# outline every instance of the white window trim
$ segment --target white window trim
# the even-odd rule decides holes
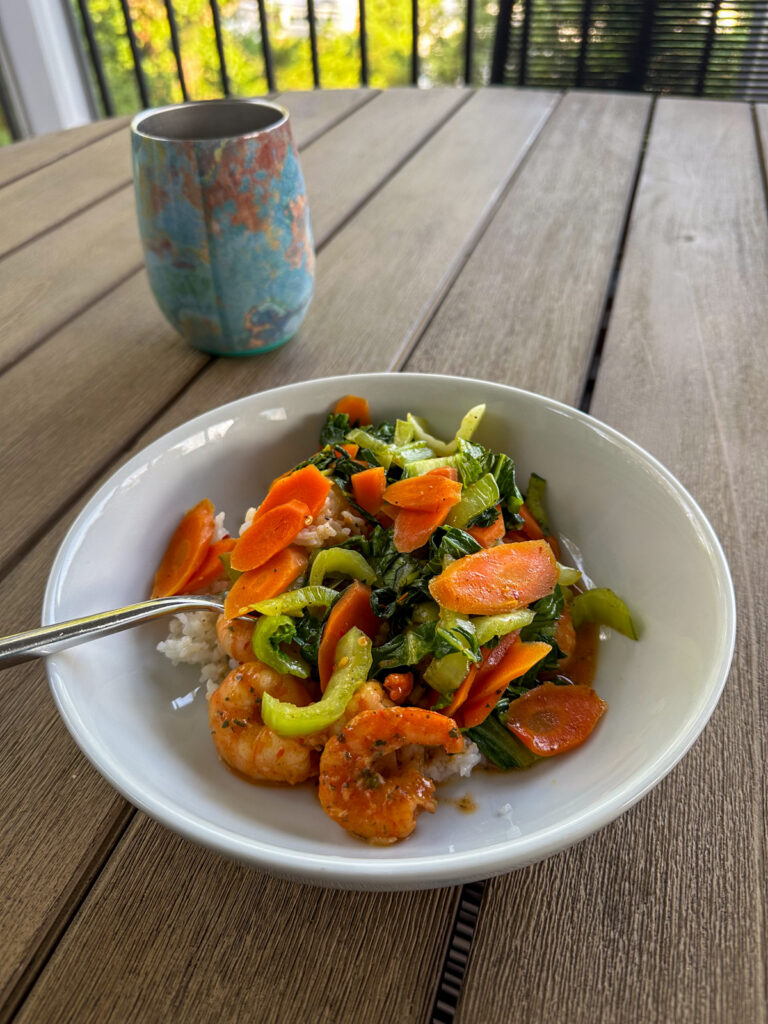
[[[87,73],[75,34],[76,30],[68,0],[0,0],[0,69],[15,117],[23,135],[34,135],[89,123],[98,116]]]

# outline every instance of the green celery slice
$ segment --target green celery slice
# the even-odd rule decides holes
[[[574,628],[578,629],[583,623],[594,622],[612,629],[633,640],[638,640],[638,634],[627,606],[624,601],[608,588],[596,588],[575,596],[570,606]]]
[[[370,585],[376,580],[376,574],[370,565],[360,553],[351,549],[335,547],[323,549],[317,552],[312,562],[308,582],[310,587],[319,587],[328,573],[334,573],[356,579]]]
[[[492,473],[487,473],[473,484],[463,490],[461,499],[451,510],[446,520],[446,525],[462,528],[475,516],[498,503],[500,496],[498,485]]]
[[[454,652],[438,659],[433,659],[424,673],[424,679],[430,686],[442,695],[447,695],[454,692],[461,684],[469,671],[470,660],[464,655],[458,652]]]
[[[353,695],[367,679],[372,664],[371,641],[363,632],[353,626],[337,644],[334,662],[336,666],[320,701],[303,707],[278,700],[267,692],[262,696],[261,714],[265,725],[279,735],[288,737],[305,736],[327,728],[340,718]]]
[[[259,602],[252,609],[264,615],[300,615],[305,607],[329,607],[340,596],[339,592],[327,587],[319,586],[308,586],[292,591],[288,591],[276,597]]]
[[[273,636],[280,631],[288,629],[289,637],[285,642],[289,642],[296,631],[291,618],[286,615],[267,615],[260,618],[256,623],[252,637],[252,648],[256,658],[279,673],[288,674],[306,679],[309,675],[309,667],[303,658],[282,650],[272,643]]]
[[[523,628],[531,623],[535,613],[525,608],[502,614],[476,617],[471,620],[478,643],[482,646],[495,637],[502,637],[515,630]]]
[[[582,575],[582,571],[576,568],[562,565],[558,561],[557,566],[559,574],[558,583],[562,586],[571,586],[578,582]]]

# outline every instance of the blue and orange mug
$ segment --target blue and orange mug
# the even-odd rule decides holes
[[[270,101],[229,99],[197,102],[141,112],[131,124],[133,173],[140,232],[151,287],[164,315],[192,346],[218,355],[245,355],[272,350],[293,337],[303,320],[313,295],[315,263],[306,190],[286,110]]]

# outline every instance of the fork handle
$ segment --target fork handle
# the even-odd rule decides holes
[[[141,602],[117,609],[34,629],[0,638],[0,670],[25,661],[55,653],[90,640],[109,635],[148,621],[181,611],[197,608],[208,608],[222,611],[222,603],[213,598],[182,595],[174,597],[159,598]]]

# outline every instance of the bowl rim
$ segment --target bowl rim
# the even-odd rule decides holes
[[[675,497],[707,543],[723,608],[721,658],[710,674],[713,682],[695,718],[654,759],[608,797],[528,835],[500,841],[469,851],[389,859],[379,855],[358,860],[348,855],[297,852],[214,825],[145,789],[108,756],[80,719],[55,655],[46,658],[46,670],[55,704],[72,738],[96,769],[128,801],[166,827],[199,844],[238,861],[284,878],[337,887],[394,890],[438,887],[492,877],[535,862],[563,850],[609,824],[658,784],[679,762],[695,742],[715,709],[728,676],[735,646],[736,616],[735,594],[728,564],[718,537],[698,503],[668,469],[650,453],[618,431],[589,414],[550,397],[508,385],[478,379],[439,374],[381,372],[331,376],[287,384],[246,395],[195,416],[152,441],[111,473],[81,510],[60,543],[47,580],[42,607],[42,624],[52,624],[60,578],[67,567],[70,550],[89,529],[94,513],[113,491],[119,481],[153,456],[162,453],[211,420],[225,418],[267,395],[273,396],[337,384],[347,389],[374,379],[431,378],[454,384],[476,384],[540,403],[581,423],[645,464]]]

